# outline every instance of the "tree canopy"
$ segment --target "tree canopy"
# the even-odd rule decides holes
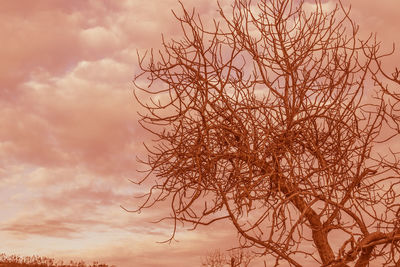
[[[258,1],[234,0],[229,13],[218,4],[219,17],[205,23],[194,11],[188,11],[182,4],[182,15],[175,15],[182,28],[182,38],[178,40],[162,40],[163,49],[156,53],[152,50],[138,56],[141,72],[134,79],[136,100],[142,107],[140,124],[156,137],[155,143],[147,146],[148,156],[141,160],[150,167],[147,173],[139,182],[156,180],[138,210],[151,207],[157,202],[166,201],[170,204],[173,223],[183,222],[194,227],[224,220],[235,227],[240,237],[241,246],[274,258],[272,265],[302,266],[305,257],[323,266],[366,266],[373,261],[388,265],[400,263],[400,213],[400,182],[399,147],[394,146],[399,140],[399,70],[386,72],[381,60],[393,52],[381,52],[381,45],[372,34],[365,39],[360,38],[358,25],[350,18],[350,10],[339,1],[333,9],[328,9],[320,1],[262,0]]]

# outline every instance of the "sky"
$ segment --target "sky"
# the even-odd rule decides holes
[[[143,176],[136,170],[141,167],[136,160],[137,156],[144,155],[143,142],[148,136],[137,123],[139,107],[133,97],[133,76],[139,72],[136,53],[160,46],[162,32],[166,38],[179,37],[180,29],[170,10],[180,11],[178,0],[121,0],[117,1],[45,0],[1,0],[0,7],[0,150],[0,252],[25,256],[36,255],[75,260],[98,261],[119,266],[200,266],[202,257],[214,249],[227,249],[235,244],[236,234],[229,223],[220,223],[191,231],[185,227],[180,227],[176,236],[177,241],[170,243],[156,243],[168,239],[172,232],[172,223],[151,223],[169,213],[169,206],[164,204],[139,214],[126,212],[120,205],[133,210],[138,204],[137,196],[145,190],[128,180],[137,180]],[[351,16],[360,26],[361,33],[377,32],[385,50],[389,50],[394,42],[400,48],[400,36],[397,31],[400,0],[352,0]],[[209,18],[216,16],[217,5],[215,0],[181,1],[189,8],[195,7],[202,17]],[[386,62],[389,69],[395,67],[400,55],[399,50]]]

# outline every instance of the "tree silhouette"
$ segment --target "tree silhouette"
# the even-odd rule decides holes
[[[152,50],[138,58],[142,72],[135,77],[135,95],[143,110],[140,121],[141,125],[156,137],[155,144],[146,146],[149,156],[141,161],[150,166],[144,178],[139,183],[155,181],[139,209],[151,207],[157,202],[166,201],[170,203],[172,220],[175,226],[171,239],[175,233],[177,222],[187,223],[195,227],[223,220],[234,225],[239,235],[240,244],[275,259],[270,265],[301,266],[305,260],[327,266],[367,266],[372,260],[383,265],[400,265],[399,241],[400,183],[399,150],[395,145],[399,136],[399,95],[394,88],[399,84],[399,70],[390,75],[383,70],[382,58],[391,55],[380,52],[380,45],[373,34],[364,40],[360,39],[357,25],[349,16],[350,10],[340,2],[330,11],[319,1],[262,0],[255,3],[244,0],[235,0],[232,5],[232,11],[227,14],[218,3],[220,18],[204,23],[194,10],[190,13],[182,4],[182,16],[174,14],[180,23],[183,37],[179,40],[163,41],[163,49],[156,53]]]
[[[248,267],[250,263],[255,257],[251,252],[243,249],[232,249],[228,255],[224,254],[220,250],[216,250],[210,253],[203,259],[202,264],[203,267],[224,267],[228,266],[233,267]]]

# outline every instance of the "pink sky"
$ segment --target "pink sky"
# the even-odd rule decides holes
[[[138,127],[132,80],[137,70],[136,51],[159,46],[162,32],[166,37],[179,35],[179,26],[171,15],[171,9],[180,10],[177,0],[74,1],[48,0],[2,0],[0,7],[0,29],[2,37],[0,48],[0,230],[0,253],[27,255],[39,254],[43,256],[90,261],[95,260],[120,266],[200,266],[202,256],[216,248],[226,249],[233,245],[236,236],[229,224],[221,224],[192,231],[180,229],[177,235],[178,243],[157,244],[169,237],[173,226],[167,223],[155,224],[150,222],[168,214],[168,207],[149,210],[141,214],[127,213],[120,208],[121,204],[128,208],[135,208],[138,202],[133,196],[144,190],[127,181],[139,177],[135,157],[143,152],[141,143],[146,137],[145,132]],[[378,32],[378,39],[382,40],[386,49],[394,42],[400,46],[400,37],[398,33],[400,0],[352,0],[352,16],[361,27],[361,32]],[[216,12],[215,0],[199,1],[182,1],[189,7],[196,6],[201,15],[211,18]],[[398,50],[387,65],[393,67],[400,55]]]

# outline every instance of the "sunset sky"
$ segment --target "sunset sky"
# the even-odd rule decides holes
[[[138,72],[136,51],[160,47],[161,36],[179,38],[180,28],[170,10],[180,11],[178,0],[64,0],[0,0],[0,7],[0,147],[0,252],[25,256],[33,254],[50,257],[90,261],[94,260],[123,267],[134,266],[200,266],[201,258],[214,249],[227,249],[235,244],[236,236],[230,224],[218,224],[190,231],[180,227],[176,238],[179,242],[158,244],[170,237],[173,225],[167,222],[156,224],[150,223],[169,214],[168,204],[138,214],[125,212],[120,205],[133,210],[138,204],[136,197],[145,189],[128,182],[143,177],[136,170],[139,166],[135,157],[143,154],[142,142],[148,137],[136,122],[138,107],[134,100],[132,79]],[[352,17],[360,26],[361,33],[375,32],[388,52],[395,42],[399,50],[386,62],[389,69],[400,63],[400,36],[398,27],[400,23],[400,0],[352,0]],[[215,0],[181,0],[189,8],[195,7],[202,17],[210,19],[216,15],[217,5]],[[229,11],[229,0],[224,0],[225,6]]]

